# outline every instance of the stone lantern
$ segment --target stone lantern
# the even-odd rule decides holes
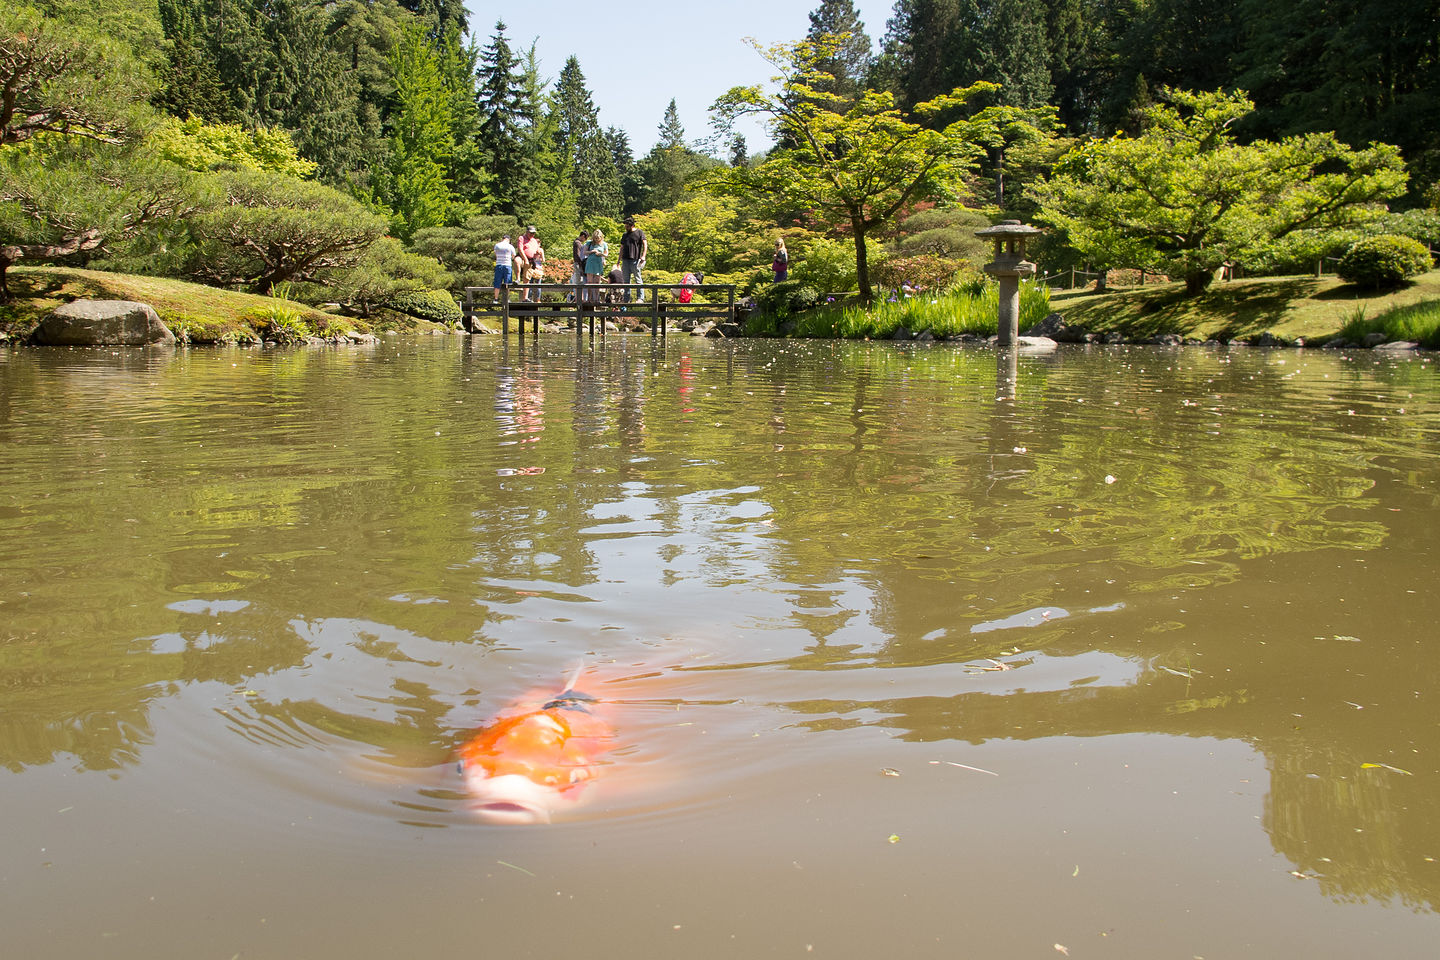
[[[994,260],[983,267],[984,272],[997,278],[999,285],[997,344],[1003,346],[1016,344],[1018,336],[1019,308],[1019,282],[1022,277],[1033,277],[1037,269],[1036,264],[1025,259],[1027,238],[1043,233],[1039,228],[1023,225],[1019,220],[1005,220],[993,226],[976,231],[976,236],[994,240]]]

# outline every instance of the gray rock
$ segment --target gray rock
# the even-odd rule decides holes
[[[1410,341],[1391,341],[1374,346],[1372,349],[1377,352],[1394,353],[1400,353],[1412,351],[1419,349],[1419,343]]]
[[[1057,332],[1068,326],[1062,314],[1058,312],[1052,312],[1024,333],[1028,336],[1043,336],[1052,337]]]
[[[1027,353],[1040,353],[1056,350],[1058,346],[1057,341],[1048,337],[1027,335],[1016,337],[1015,346],[1021,351]]]
[[[1028,336],[1047,337],[1059,343],[1080,343],[1095,342],[1096,337],[1080,326],[1068,324],[1062,314],[1053,312],[1023,333]]]
[[[928,342],[934,341],[936,338],[932,331],[927,329],[916,335],[914,339],[917,341]]]
[[[888,338],[893,341],[907,341],[913,339],[913,334],[903,325],[896,328]]]
[[[1384,343],[1387,338],[1385,334],[1377,331],[1366,334],[1362,340],[1362,345],[1368,348],[1372,348]]]
[[[175,336],[148,304],[131,301],[107,300],[76,300],[53,311],[40,322],[31,337],[33,343],[41,345],[70,346],[112,345],[134,346],[175,344]]]

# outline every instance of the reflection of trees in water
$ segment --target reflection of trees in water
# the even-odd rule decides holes
[[[873,726],[892,731],[898,739],[916,742],[968,742],[1146,734],[1239,740],[1266,755],[1270,776],[1263,823],[1275,848],[1333,898],[1395,900],[1421,910],[1440,910],[1440,798],[1432,788],[1435,766],[1428,747],[1435,719],[1422,698],[1406,695],[1410,689],[1435,689],[1434,669],[1425,666],[1423,680],[1410,671],[1397,679],[1383,668],[1365,682],[1377,659],[1385,663],[1408,662],[1402,642],[1369,650],[1329,637],[1287,652],[1281,639],[1259,644],[1255,631],[1193,640],[1184,647],[1135,648],[1143,615],[1116,612],[1101,631],[1080,618],[1032,631],[1002,631],[970,646],[939,640],[886,662],[897,667],[973,662],[1001,653],[999,644],[1022,644],[1024,651],[1071,657],[1099,649],[1141,671],[1133,682],[1091,683],[1057,690],[1036,690],[1021,657],[1015,670],[965,682],[971,690],[951,696],[917,696],[878,700],[803,700],[779,705],[803,718],[800,725],[819,732]],[[783,665],[803,670],[823,668],[831,659],[823,647]],[[1188,679],[1165,671],[1161,665],[1189,660],[1205,666]],[[1356,709],[1355,696],[1372,708]]]
[[[1266,358],[1115,353],[1074,364],[1071,354],[1017,361],[1015,399],[995,404],[996,362],[991,352],[738,345],[640,359],[611,346],[568,360],[521,351],[502,386],[490,355],[465,351],[464,375],[413,376],[398,391],[379,374],[331,377],[329,360],[268,360],[270,377],[214,364],[212,381],[181,377],[156,389],[170,409],[218,408],[204,424],[96,430],[86,453],[147,482],[154,500],[90,489],[68,501],[105,530],[182,530],[204,549],[116,539],[96,582],[146,580],[266,598],[270,610],[371,610],[397,592],[427,590],[458,602],[405,608],[406,626],[425,636],[469,640],[485,624],[520,616],[520,588],[572,603],[603,592],[606,538],[631,536],[636,553],[653,548],[656,586],[689,580],[738,598],[759,577],[783,599],[810,652],[786,664],[802,671],[873,661],[879,669],[1003,656],[1015,633],[969,634],[970,626],[1048,603],[1069,608],[1073,619],[1025,633],[1026,649],[1056,655],[1101,650],[1132,663],[1181,667],[1195,649],[1232,669],[1190,682],[1149,670],[1139,683],[1032,693],[787,704],[820,730],[875,723],[909,739],[980,739],[1144,732],[1243,739],[1267,753],[1273,778],[1266,820],[1276,846],[1338,896],[1396,896],[1416,905],[1440,902],[1416,858],[1432,854],[1436,814],[1421,777],[1358,769],[1364,761],[1399,762],[1381,749],[1396,730],[1434,728],[1417,706],[1391,712],[1383,728],[1356,729],[1351,707],[1308,712],[1304,735],[1275,693],[1303,685],[1317,699],[1356,699],[1354,692],[1310,675],[1296,682],[1240,641],[1155,630],[1160,617],[1083,613],[1086,606],[1243,583],[1257,561],[1340,548],[1365,553],[1393,538],[1372,485],[1391,474],[1374,459],[1423,447],[1425,426],[1394,415],[1392,390],[1434,391],[1414,366],[1362,374],[1327,359],[1343,377],[1299,381]],[[148,704],[189,682],[248,683],[306,660],[315,646],[281,618],[225,617],[222,629],[160,615],[162,590],[140,596],[149,614],[106,619],[132,597],[77,597],[83,617],[55,632],[81,574],[45,597],[52,614],[31,619],[13,602],[0,638],[0,763],[14,769],[73,753],[91,770],[132,763],[149,736]],[[247,738],[339,736],[402,766],[448,745],[446,694],[422,663],[374,694],[380,714],[351,698],[261,690],[226,714]],[[354,564],[367,557],[401,558],[404,570],[373,576]],[[425,417],[463,402],[473,430]],[[63,449],[70,422],[57,416],[39,439]],[[387,653],[357,634],[355,655],[378,663]],[[740,505],[768,507],[762,532]],[[516,467],[545,467],[546,474],[496,475]],[[95,636],[149,638],[112,647]],[[77,558],[108,550],[86,540]],[[307,431],[300,409],[325,422]],[[278,530],[311,527],[307,541]]]
[[[1440,859],[1440,799],[1425,778],[1380,766],[1365,767],[1365,756],[1343,748],[1328,751],[1324,743],[1310,742],[1300,755],[1270,754],[1271,789],[1266,801],[1265,826],[1277,850],[1297,865],[1297,869],[1315,877],[1322,890],[1332,898],[1349,901],[1369,899],[1398,901],[1418,910],[1440,910],[1440,884],[1436,861]]]
[[[220,635],[203,628],[142,638],[130,643],[112,641],[108,636],[15,637],[0,646],[0,675],[6,692],[0,732],[0,764],[12,770],[51,763],[68,754],[77,758],[81,770],[108,770],[134,764],[152,735],[148,714],[151,704],[188,683],[211,681],[233,685],[301,662],[308,648],[284,623],[250,617],[250,624],[262,632]]]

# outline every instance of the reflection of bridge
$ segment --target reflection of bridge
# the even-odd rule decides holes
[[[582,334],[587,318],[591,336],[596,333],[596,317],[601,318],[600,332],[603,337],[605,319],[626,319],[647,321],[652,336],[665,336],[667,323],[688,319],[734,321],[736,287],[732,284],[689,284],[685,285],[653,284],[541,284],[514,285],[514,289],[533,292],[537,300],[517,300],[511,298],[512,288],[503,288],[498,301],[486,296],[487,287],[466,287],[463,320],[466,329],[473,332],[475,318],[480,316],[499,317],[503,334],[508,335],[510,318],[517,318],[520,336],[524,336],[526,319],[531,321],[533,334],[538,335],[541,315],[554,320],[574,321],[577,336]],[[679,296],[682,289],[694,295],[688,302],[681,302]],[[705,297],[722,297],[724,302],[712,302]]]

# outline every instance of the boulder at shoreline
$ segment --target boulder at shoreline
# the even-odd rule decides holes
[[[149,304],[122,300],[76,300],[55,309],[42,320],[31,335],[31,342],[38,345],[65,346],[120,345],[126,346],[170,345],[175,343],[175,336]]]

